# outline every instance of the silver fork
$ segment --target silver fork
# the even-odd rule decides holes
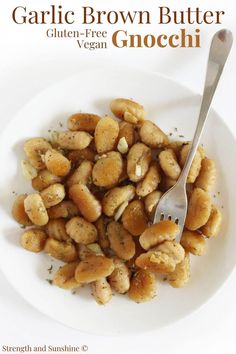
[[[233,39],[232,33],[228,30],[224,29],[217,32],[213,37],[210,49],[209,55],[204,89],[198,121],[191,148],[180,176],[176,184],[163,195],[158,204],[155,213],[153,223],[157,223],[161,220],[167,219],[172,220],[179,225],[180,232],[176,240],[179,241],[181,237],[184,227],[188,204],[186,190],[186,183],[189,171],[199,144],[199,143],[207,117],[210,106],[221,75],[232,45]]]

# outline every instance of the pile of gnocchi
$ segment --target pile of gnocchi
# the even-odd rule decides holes
[[[43,251],[50,256],[65,263],[53,276],[52,283],[63,289],[76,289],[88,283],[98,304],[106,304],[111,300],[113,292],[128,294],[129,298],[139,303],[150,300],[156,295],[156,274],[163,274],[164,279],[173,287],[178,288],[186,285],[190,277],[190,253],[196,256],[200,256],[206,253],[206,239],[217,235],[220,229],[222,216],[220,210],[212,201],[209,193],[214,185],[216,177],[216,170],[214,161],[206,157],[203,147],[199,147],[191,167],[187,182],[189,204],[185,226],[180,243],[174,240],[180,231],[178,225],[170,220],[163,220],[156,224],[152,224],[155,209],[163,193],[176,183],[189,151],[191,143],[171,140],[157,125],[147,119],[143,106],[131,100],[118,98],[112,101],[110,107],[114,117],[83,113],[75,113],[67,119],[67,131],[54,133],[50,139],[33,138],[25,142],[24,147],[26,158],[21,163],[24,176],[31,181],[34,193],[18,195],[12,207],[13,218],[25,228],[20,240],[22,247],[29,251],[37,253]]]

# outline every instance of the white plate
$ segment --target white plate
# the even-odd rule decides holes
[[[208,241],[208,251],[205,257],[192,257],[192,276],[189,285],[182,289],[174,289],[164,283],[158,285],[158,296],[149,303],[137,304],[129,300],[127,296],[115,295],[107,306],[98,306],[90,295],[89,289],[82,289],[75,295],[50,285],[45,279],[51,277],[46,270],[53,264],[56,269],[57,262],[51,262],[50,258],[43,254],[37,255],[25,251],[19,245],[19,237],[22,231],[11,218],[10,211],[14,198],[13,191],[19,193],[30,192],[29,184],[22,176],[20,170],[20,161],[23,157],[22,144],[28,137],[47,135],[48,129],[59,129],[58,122],[62,122],[65,128],[67,116],[79,110],[103,114],[110,114],[109,105],[110,100],[115,97],[123,97],[132,98],[144,104],[148,112],[148,117],[167,132],[173,132],[173,138],[183,134],[185,138],[191,140],[198,115],[200,97],[177,83],[156,74],[126,70],[105,70],[84,72],[48,88],[28,103],[10,123],[0,138],[0,164],[1,168],[0,179],[0,219],[0,265],[7,278],[15,288],[29,303],[42,312],[64,324],[83,331],[98,334],[127,334],[155,330],[182,318],[196,309],[212,296],[228,276],[235,264],[236,237],[235,239],[236,219],[233,215],[236,200],[235,177],[236,145],[233,136],[216,113],[211,111],[202,141],[208,153],[216,162],[218,170],[218,182],[215,201],[222,209],[224,216],[223,228],[219,237]]]

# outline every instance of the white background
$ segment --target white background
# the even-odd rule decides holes
[[[48,1],[44,0],[38,1],[2,0],[0,8],[0,113],[1,129],[30,98],[49,85],[85,68],[105,66],[107,62],[119,65],[148,69],[166,74],[199,93],[202,89],[208,50],[211,37],[215,30],[224,27],[230,28],[236,36],[236,2],[228,0],[211,2],[211,0],[183,1],[130,0],[127,7],[127,1],[103,1]],[[65,327],[39,313],[22,300],[0,272],[0,345],[38,345],[42,344],[63,345],[88,345],[90,354],[122,353],[143,353],[147,352],[166,353],[220,353],[224,352],[233,353],[236,347],[235,328],[236,308],[235,304],[236,292],[236,272],[210,301],[195,313],[178,323],[148,335],[134,337],[105,337],[91,336]],[[47,26],[20,26],[12,23],[11,14],[13,8],[26,3],[29,10],[46,8],[50,4],[62,4],[69,9],[78,9],[82,6],[93,6],[101,10],[113,9],[118,10],[150,10],[155,16],[158,6],[167,6],[177,9],[200,6],[203,10],[224,10],[225,14],[222,25],[209,25],[201,26],[202,36],[202,49],[111,49],[100,51],[92,51],[80,50],[73,40],[56,40],[46,39],[44,33]],[[234,47],[215,98],[213,106],[223,118],[236,136],[235,107],[236,49]],[[180,27],[175,25],[158,26],[153,19],[153,24],[148,26],[128,26],[129,31],[135,33],[142,31],[153,33],[167,32],[173,33]],[[116,28],[123,29],[123,26],[109,26],[105,25],[95,29],[108,30],[112,32]]]

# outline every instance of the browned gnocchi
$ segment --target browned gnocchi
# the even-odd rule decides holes
[[[38,226],[42,226],[47,224],[49,220],[48,214],[42,198],[40,195],[35,193],[36,194],[31,194],[27,196],[24,200],[24,207],[25,211],[32,223]]]
[[[202,160],[204,159],[205,155],[204,149],[201,147],[199,147],[196,153],[189,172],[187,180],[187,183],[194,183],[196,180],[200,172],[201,168]],[[180,152],[180,165],[183,167],[187,158],[188,154],[190,150],[191,144],[189,143],[183,146]]]
[[[94,136],[95,138],[95,143],[98,154],[103,154],[110,151],[114,150],[114,149],[116,145],[119,134],[119,123],[110,117],[105,117],[101,119],[100,120],[96,127]]]
[[[24,145],[24,151],[28,159],[32,166],[36,168],[37,170],[41,170],[45,168],[45,163],[43,157],[44,155],[47,151],[52,149],[52,147],[48,141],[46,139],[42,138],[32,138],[34,139],[27,140]]]
[[[140,269],[133,275],[128,293],[129,297],[134,301],[138,303],[143,302],[150,301],[156,294],[156,281],[155,276],[152,272],[148,271],[150,270]]]
[[[143,249],[147,250],[163,242],[164,241],[170,241],[175,239],[179,232],[180,231],[178,225],[168,220],[164,220],[147,228],[146,228],[142,234],[139,239],[140,245],[141,245]]]
[[[173,150],[169,149],[165,149],[167,150],[163,150],[159,155],[159,162],[162,169],[166,176],[174,180],[177,180],[180,175],[181,171],[181,169],[179,165],[175,154]]]
[[[12,207],[12,215],[15,220],[20,224],[24,226],[28,226],[32,225],[32,222],[29,217],[25,210],[24,203],[25,199],[27,198],[27,194],[24,194],[17,196]]]
[[[112,292],[111,287],[106,278],[102,278],[100,279],[95,281],[91,283],[91,286],[92,294],[94,297],[97,303],[101,305],[104,305],[109,302],[112,298]]]
[[[124,119],[126,122],[134,124],[144,121],[145,117],[146,114],[143,106],[138,103],[131,100],[122,98],[117,98],[119,99],[114,99],[111,103],[110,108],[111,106],[111,110],[114,114],[114,115],[121,119]]]
[[[29,251],[37,253],[42,251],[44,249],[45,243],[47,239],[47,235],[46,234],[43,230],[35,228],[33,228],[31,229],[26,231],[22,234],[21,239],[21,243],[22,247]]]
[[[201,189],[199,188],[195,188],[191,194],[191,196],[189,202],[187,214],[185,224],[186,228],[192,231],[196,230],[200,228],[206,224],[210,216],[212,207],[211,200],[209,194]]]
[[[156,162],[152,162],[143,180],[138,183],[136,189],[136,194],[140,197],[144,197],[148,195],[157,189],[159,184],[161,180],[161,177],[158,165]]]
[[[95,164],[92,172],[92,176],[93,182],[96,186],[101,187],[109,188],[118,183],[120,178],[123,171],[123,161],[121,156],[119,152],[113,152],[109,152],[108,153],[101,156]]]
[[[70,187],[69,191],[69,195],[76,205],[81,213],[88,221],[93,222],[97,220],[100,217],[101,213],[101,204],[84,184],[75,184]]]
[[[78,254],[75,245],[71,242],[59,241],[53,238],[48,238],[45,245],[44,250],[48,255],[57,259],[63,262],[68,263],[78,260]]]
[[[66,264],[60,268],[59,269],[55,274],[53,278],[53,284],[59,287],[60,288],[68,290],[69,289],[75,289],[80,287],[81,285],[75,279],[75,271],[78,265],[78,262],[74,262]]]
[[[98,304],[107,304],[112,298],[112,292],[127,294],[130,299],[138,303],[151,300],[156,294],[156,273],[163,274],[169,285],[175,288],[184,287],[190,280],[190,255],[199,256],[206,254],[209,238],[217,236],[220,231],[222,216],[220,209],[212,202],[210,194],[216,179],[216,167],[214,161],[207,156],[202,146],[199,147],[192,163],[187,181],[188,209],[182,236],[179,243],[180,227],[171,220],[163,220],[153,225],[153,220],[156,208],[162,195],[178,181],[192,142],[176,141],[170,138],[174,134],[167,134],[158,126],[146,118],[146,112],[142,105],[130,99],[119,98],[112,101],[110,107],[116,118],[84,112],[72,114],[67,121],[67,131],[54,132],[50,142],[43,138],[34,138],[26,141],[24,145],[25,159],[21,161],[23,176],[29,181],[36,192],[18,195],[12,207],[12,216],[23,228],[28,227],[21,236],[20,245],[27,250],[36,253],[43,251],[50,256],[65,263],[56,272],[49,281],[54,285],[65,290],[72,290],[89,284],[93,297]]]
[[[146,174],[149,168],[150,163],[152,158],[151,151],[151,149],[144,144],[142,143],[137,143],[133,145],[129,151],[127,158],[127,171],[129,178],[132,182],[138,182],[142,180]]]
[[[92,137],[89,133],[80,131],[69,131],[65,132],[59,133],[57,142],[60,147],[64,149],[73,150],[80,150],[84,149],[89,146],[93,138]]]
[[[181,244],[187,252],[189,252],[193,254],[193,255],[200,256],[204,255],[206,252],[206,241],[204,237],[202,235],[195,231],[184,231],[181,238]]]
[[[68,129],[74,131],[83,131],[87,132],[92,133],[94,132],[97,125],[100,120],[100,118],[98,115],[87,113],[78,113],[71,115],[68,119]]]
[[[65,189],[64,185],[57,183],[50,186],[43,190],[42,190],[40,194],[44,204],[45,208],[47,208],[47,209],[56,205],[60,203],[65,197]]]
[[[141,140],[143,143],[152,148],[157,148],[166,146],[169,142],[169,140],[166,134],[156,125],[152,122],[147,120],[142,124],[141,128],[139,132]]]
[[[201,229],[202,233],[207,237],[216,237],[218,234],[219,233],[222,221],[222,214],[219,208],[213,205],[211,211],[210,216],[207,222]]]
[[[95,226],[91,223],[85,220],[84,218],[80,217],[74,217],[67,222],[66,227],[66,231],[75,242],[83,244],[89,244],[95,242],[97,239],[97,230]]]
[[[125,229],[130,232],[133,236],[138,236],[142,234],[147,227],[148,223],[148,221],[147,216],[146,216],[143,202],[140,200],[135,200],[131,202],[130,202],[126,208],[122,215],[122,223]]]
[[[130,272],[124,261],[116,257],[117,258],[113,258],[113,260],[115,268],[109,277],[108,276],[109,283],[114,290],[119,293],[122,294],[126,293],[129,290],[130,286]]]
[[[177,264],[174,272],[168,274],[167,277],[168,282],[172,287],[176,288],[180,288],[186,285],[188,282],[190,278],[190,260],[189,253],[186,253],[184,258],[181,262]]]
[[[55,150],[49,150],[45,153],[44,158],[45,164],[47,168],[47,170],[53,174],[53,175],[61,177],[68,175],[69,171],[70,173],[71,164],[69,160],[59,152]]]
[[[135,252],[135,244],[130,233],[126,230],[123,227],[120,223],[116,222],[112,222],[108,225],[107,230],[108,238],[110,243],[110,247],[120,259],[127,260],[131,259],[134,256]]]
[[[89,283],[100,280],[107,277],[108,276],[112,273],[114,269],[114,265],[113,260],[104,256],[100,255],[90,255],[84,260],[80,262],[79,263],[75,271],[75,278],[77,282],[82,283]]]

